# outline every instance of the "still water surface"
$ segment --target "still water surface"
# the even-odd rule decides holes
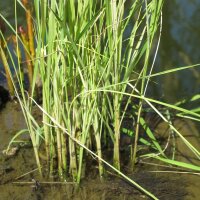
[[[181,66],[184,66],[193,64],[200,63],[200,51],[199,53],[200,39],[199,37],[200,33],[200,28],[199,24],[200,20],[200,0],[176,0],[174,1],[165,1],[165,4],[163,12],[163,26],[161,42],[157,62],[157,71],[160,71]],[[165,99],[173,102],[180,98],[189,97],[195,94],[200,92],[200,68],[199,67],[186,70],[180,72],[159,77],[157,80],[160,83],[163,90],[163,94]],[[158,95],[160,90],[154,90]]]

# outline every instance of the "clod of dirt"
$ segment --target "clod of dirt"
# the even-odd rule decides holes
[[[19,147],[11,147],[13,148],[9,148],[8,150],[3,150],[2,152],[5,156],[10,157],[11,157],[16,155],[19,149]]]

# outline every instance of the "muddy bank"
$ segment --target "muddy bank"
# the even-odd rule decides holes
[[[139,200],[150,199],[135,188],[117,176],[112,171],[108,170],[105,179],[102,183],[100,182],[97,169],[95,168],[90,169],[90,174],[87,174],[86,179],[82,181],[80,188],[78,190],[74,185],[68,184],[53,184],[52,180],[41,179],[37,170],[31,173],[27,173],[37,168],[34,161],[32,149],[20,149],[18,153],[15,157],[8,159],[4,158],[0,160],[1,164],[0,183],[0,199],[22,200],[22,198],[25,200],[49,200],[53,199],[58,200],[64,200],[68,199],[79,200],[130,200],[134,199]],[[149,169],[146,166],[138,165],[136,170],[133,174],[129,174],[129,176],[155,195],[160,199],[166,200],[171,199],[181,200],[185,198],[188,192],[186,190],[187,182],[183,181],[180,175],[168,175],[148,172]],[[23,175],[24,177],[18,178]],[[18,181],[18,184],[14,183]]]
[[[15,132],[27,127],[26,126],[18,103],[9,102],[0,112],[0,153],[0,199],[14,199],[37,200],[41,199],[48,200],[52,199],[57,200],[72,199],[77,200],[81,199],[98,200],[128,200],[137,199],[135,200],[150,199],[135,188],[120,178],[109,169],[103,183],[100,182],[97,169],[94,164],[86,175],[86,179],[82,181],[80,188],[78,190],[73,186],[75,185],[59,183],[55,184],[51,179],[43,179],[39,176],[35,162],[32,148],[29,146],[20,147],[15,156],[11,157],[7,157],[2,154],[2,150],[6,148],[10,140],[16,133]],[[171,199],[182,200],[199,199],[200,194],[199,187],[199,176],[185,174],[153,172],[151,171],[172,171],[172,169],[158,166],[159,165],[153,166],[152,164],[156,160],[145,160],[146,164],[140,162],[137,166],[135,172],[129,175],[132,179],[151,192],[160,199],[166,200]],[[176,127],[183,133],[188,134],[195,133],[190,135],[191,143],[198,146],[195,148],[199,148],[200,143],[198,141],[198,131],[192,122],[179,121],[175,121]],[[190,158],[191,154],[186,151],[183,151],[181,141],[177,143],[177,147],[180,151],[178,152],[186,152],[186,156],[176,154],[181,159]],[[164,124],[160,124],[157,128],[157,130],[163,130],[163,139],[168,131]],[[123,171],[129,171],[128,166],[122,166]],[[19,182],[17,184],[13,182]]]

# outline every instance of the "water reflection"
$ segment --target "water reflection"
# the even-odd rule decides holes
[[[177,0],[175,1],[169,1],[165,2],[163,13],[163,26],[162,37],[158,56],[157,65],[158,66],[156,70],[160,71],[175,67],[189,65],[197,63],[200,63],[200,58],[198,49],[200,45],[200,38],[199,40],[200,30],[199,22],[200,20],[200,0]],[[162,85],[156,86],[157,90],[154,90],[154,94],[158,97],[164,94],[164,99],[171,102],[187,97],[191,96],[199,92],[200,76],[199,72],[200,68],[198,67],[173,74],[167,75],[156,78],[156,81]],[[163,89],[163,93],[161,93],[161,88]]]
[[[1,15],[3,15],[6,19],[8,21],[13,25],[15,24],[15,17],[14,19],[15,13],[15,1],[13,0],[7,0],[5,1],[1,1],[0,6],[0,11]],[[24,12],[23,8],[19,5],[19,3],[16,4],[17,8],[16,6],[17,10],[17,13],[18,23],[22,25],[24,22]],[[6,30],[8,31],[7,34],[9,31],[9,29]]]

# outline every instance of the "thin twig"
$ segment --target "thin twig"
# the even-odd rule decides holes
[[[74,182],[50,182],[42,181],[44,182],[39,182],[40,185],[44,184],[45,185],[75,185],[78,183]],[[25,181],[23,182],[12,182],[12,184],[23,185],[33,185],[36,184],[32,181],[27,182]]]
[[[37,169],[34,169],[26,173],[15,178],[15,180],[17,180],[21,178],[26,176],[27,175],[32,173],[38,170],[40,168],[35,168]]]

